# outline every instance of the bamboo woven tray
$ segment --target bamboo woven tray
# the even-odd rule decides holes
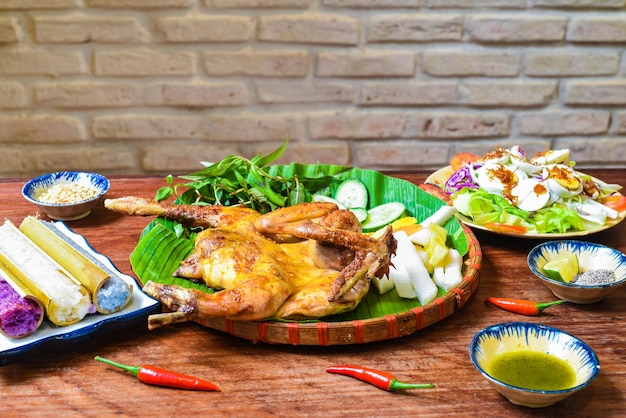
[[[371,290],[354,311],[324,318],[321,322],[313,320],[296,322],[276,321],[250,322],[221,319],[197,320],[201,325],[256,342],[299,345],[334,345],[357,344],[402,337],[442,320],[461,309],[474,292],[478,284],[482,255],[480,247],[472,231],[454,218],[446,226],[452,245],[464,255],[464,279],[457,287],[446,293],[441,288],[436,300],[425,306],[419,306],[418,300],[400,299],[393,289],[382,296]],[[424,219],[445,203],[422,190],[414,184],[404,180],[390,177],[375,171],[324,165],[305,165],[293,164],[288,166],[272,166],[271,170],[286,176],[304,176],[331,175],[337,178],[357,178],[364,182],[370,193],[370,204],[374,206],[389,201],[402,201],[412,215],[419,219]],[[131,255],[131,264],[140,281],[145,284],[148,280],[207,290],[200,285],[172,277],[181,260],[193,250],[194,245],[192,237],[179,237],[173,232],[171,223],[157,218],[146,227],[137,246]]]
[[[482,258],[481,248],[475,236],[467,226],[462,225],[469,244],[469,250],[464,262],[464,277],[461,283],[445,295],[422,307],[417,307],[402,313],[369,319],[338,322],[274,322],[270,321],[258,322],[235,321],[220,319],[211,319],[196,321],[203,326],[256,342],[298,345],[315,345],[320,346],[358,344],[397,338],[411,334],[444,319],[462,308],[476,290],[479,282],[479,274]]]

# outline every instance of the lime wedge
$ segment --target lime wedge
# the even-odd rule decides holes
[[[552,279],[570,283],[577,274],[578,274],[579,270],[578,260],[575,254],[569,254],[555,258],[549,261],[544,265],[543,270],[546,275]]]

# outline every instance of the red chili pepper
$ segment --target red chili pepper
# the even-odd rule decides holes
[[[400,382],[392,374],[378,370],[352,365],[340,365],[338,366],[333,366],[326,369],[327,372],[349,376],[371,384],[377,387],[388,391],[392,391],[410,389],[433,388],[436,385],[430,383],[426,384],[413,384]]]
[[[200,391],[221,391],[218,387],[212,383],[192,376],[186,375],[149,365],[133,366],[125,365],[97,356],[94,359],[114,366],[125,370],[136,376],[138,380],[144,383],[157,386]]]
[[[526,315],[537,315],[548,307],[563,303],[566,300],[560,300],[542,303],[528,300],[505,298],[488,297],[486,301],[502,309],[515,313]]]

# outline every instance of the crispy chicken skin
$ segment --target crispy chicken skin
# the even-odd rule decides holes
[[[390,226],[378,240],[361,233],[359,223],[351,212],[339,209],[332,203],[323,202],[307,203],[279,209],[263,215],[251,209],[239,207],[176,205],[134,197],[105,200],[105,208],[130,215],[166,217],[206,228],[196,236],[194,252],[184,261],[173,275],[201,282],[218,291],[212,294],[173,285],[166,285],[150,281],[145,284],[143,290],[163,303],[171,312],[151,316],[148,323],[151,329],[170,323],[218,317],[236,320],[296,319],[321,317],[354,309],[369,290],[370,278],[387,272],[390,258],[395,250],[395,242]]]

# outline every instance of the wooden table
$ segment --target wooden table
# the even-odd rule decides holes
[[[0,368],[1,416],[52,413],[58,416],[103,416],[122,415],[185,416],[196,415],[257,417],[280,416],[469,416],[626,416],[626,323],[625,318],[626,290],[619,291],[599,303],[589,306],[566,304],[551,308],[538,317],[522,317],[484,304],[485,298],[492,295],[526,298],[540,301],[553,300],[553,295],[533,276],[526,264],[527,252],[539,241],[510,238],[476,232],[484,254],[478,290],[466,305],[452,316],[409,336],[398,339],[359,345],[322,347],[258,344],[202,327],[195,323],[177,324],[149,332],[142,323],[111,335],[99,335],[36,355]],[[595,350],[601,362],[601,372],[592,384],[575,395],[551,407],[535,410],[513,405],[491,388],[470,363],[467,346],[475,332],[494,323],[521,320],[555,326],[582,338]],[[69,223],[72,230],[84,235],[98,252],[107,255],[122,272],[133,275],[128,258],[148,218],[122,216],[98,207],[87,219]],[[96,355],[131,364],[148,363],[207,378],[220,386],[221,392],[194,392],[153,387],[138,382],[130,375],[93,360]],[[390,371],[403,381],[436,383],[436,389],[389,393],[350,378],[326,373],[325,367],[339,363],[354,363]],[[35,214],[35,208],[21,197],[22,181],[0,180],[0,209],[2,217],[19,223],[25,216]],[[131,195],[150,197],[165,183],[164,178],[112,178],[108,197]],[[605,244],[626,251],[626,222],[614,228],[582,239]],[[590,170],[591,174],[608,182],[624,183],[624,171]],[[427,173],[389,173],[419,184]]]

